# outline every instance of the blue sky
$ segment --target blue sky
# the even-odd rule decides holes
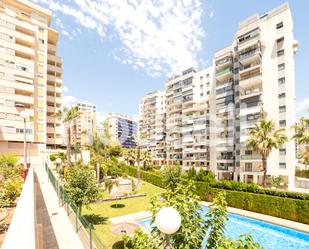
[[[279,0],[257,1],[259,0],[220,0],[205,1],[199,0],[90,0],[32,0],[43,6],[50,8],[53,12],[52,27],[60,31],[58,54],[63,58],[63,71],[64,99],[65,103],[71,103],[78,100],[91,102],[97,105],[100,117],[109,112],[117,112],[133,116],[138,114],[138,106],[142,97],[150,91],[164,89],[165,79],[170,75],[192,66],[200,68],[210,65],[213,55],[215,51],[230,44],[236,31],[238,23],[255,13],[263,14],[284,2]],[[299,41],[299,51],[295,58],[296,78],[296,99],[298,116],[303,115],[305,110],[309,108],[309,83],[306,76],[309,68],[309,17],[308,13],[309,1],[303,0],[295,0],[289,2],[293,17],[295,38]]]

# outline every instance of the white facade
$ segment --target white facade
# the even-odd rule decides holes
[[[258,121],[262,113],[266,118],[274,121],[277,128],[285,128],[287,137],[292,138],[291,126],[295,124],[295,93],[294,70],[294,56],[298,47],[297,41],[294,40],[292,16],[288,4],[284,4],[260,17],[255,15],[240,23],[234,39],[230,46],[224,48],[215,53],[212,67],[197,72],[192,68],[184,71],[181,75],[177,75],[166,81],[165,95],[166,99],[166,161],[170,163],[176,161],[183,165],[184,170],[194,165],[197,169],[203,167],[214,172],[219,179],[230,179],[261,183],[263,175],[261,157],[246,148],[246,141],[248,137],[248,132]],[[267,175],[282,176],[286,183],[293,184],[296,161],[295,154],[295,140],[289,140],[281,149],[273,150],[268,159]]]
[[[140,105],[139,133],[142,147],[151,150],[153,160],[159,163],[166,159],[165,144],[166,128],[165,130],[166,114],[166,110],[165,91],[156,91],[150,93],[143,97],[142,102]]]

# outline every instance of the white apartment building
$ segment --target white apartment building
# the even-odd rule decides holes
[[[248,137],[248,132],[258,121],[262,114],[268,119],[273,120],[278,128],[285,128],[287,137],[292,138],[291,126],[295,124],[295,92],[294,69],[294,56],[298,47],[298,43],[294,38],[292,17],[288,4],[284,4],[262,16],[255,15],[240,23],[234,39],[230,45],[216,52],[214,56],[213,67],[197,72],[193,69],[189,69],[178,75],[166,81],[166,142],[167,162],[178,161],[182,164],[184,169],[194,165],[198,169],[202,167],[215,173],[218,179],[232,179],[247,182],[256,182],[261,183],[263,174],[261,157],[246,148],[246,141]],[[293,185],[296,161],[295,156],[295,144],[294,140],[289,140],[282,149],[273,150],[268,159],[267,174],[274,176],[282,176],[285,182]]]
[[[127,116],[116,113],[109,113],[106,118],[105,121],[106,122],[109,129],[109,133],[111,134],[112,138],[113,141],[120,144],[124,147],[127,148],[135,147],[136,143],[137,134],[138,126],[137,122],[131,118]]]
[[[165,91],[155,91],[147,94],[142,100],[140,107],[139,133],[141,142],[141,147],[151,150],[153,160],[159,164],[163,163],[166,159],[165,142],[166,131],[165,130],[166,112],[165,95]]]
[[[178,162],[183,165],[184,170],[192,166],[198,167],[209,167],[209,119],[210,107],[209,103],[213,81],[213,70],[211,66],[210,68],[197,72],[193,68],[183,71],[182,75],[178,75],[170,79],[166,83],[166,140],[167,162]]]
[[[62,87],[62,60],[57,55],[58,32],[54,30],[50,27],[51,17],[51,12],[27,0],[20,1],[16,0],[0,0],[0,153],[7,153],[11,152],[23,156],[24,126],[20,113],[25,110],[29,115],[26,132],[28,144],[28,152],[31,158],[36,158],[39,152],[47,147],[55,148],[62,144],[60,122],[54,115],[61,106]]]
[[[80,113],[80,116],[75,119],[73,123],[72,136],[72,141],[77,144],[83,147],[90,144],[92,135],[96,132],[96,105],[90,103],[86,101],[84,102],[80,102],[76,104]]]
[[[273,120],[278,128],[285,128],[287,137],[292,138],[292,132],[290,128],[295,122],[295,91],[294,68],[294,58],[298,45],[294,37],[292,15],[287,3],[261,16],[255,15],[240,23],[234,40],[231,46],[217,52],[214,59],[215,71],[216,99],[216,112],[223,125],[223,131],[216,147],[216,156],[213,161],[213,168],[221,179],[232,178],[247,182],[261,182],[263,173],[261,163],[261,157],[246,148],[245,144],[248,137],[248,132],[258,120],[262,113],[268,119]],[[268,157],[267,175],[283,176],[285,182],[293,183],[296,162],[295,155],[295,142],[291,140],[286,143],[284,148],[272,152]]]

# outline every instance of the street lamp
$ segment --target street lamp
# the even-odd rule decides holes
[[[26,121],[29,116],[29,114],[27,110],[24,110],[20,112],[20,116],[23,118],[24,122],[24,170],[27,170],[27,142],[26,125]]]
[[[170,235],[175,233],[176,232],[177,232],[181,225],[181,217],[178,211],[172,207],[164,207],[160,209],[160,210],[156,215],[155,220],[155,224],[159,230],[165,234],[166,236],[166,249],[170,249]]]

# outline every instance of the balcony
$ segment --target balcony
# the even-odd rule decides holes
[[[260,88],[248,88],[250,89],[245,89],[240,92],[240,99],[244,99],[260,95],[262,94],[262,89]]]
[[[254,61],[258,60],[259,59],[260,61],[261,57],[261,53],[259,48],[255,48],[255,49],[249,51],[241,54],[239,56],[239,60],[242,64],[246,64],[251,63]]]
[[[262,159],[261,155],[256,154],[252,154],[250,155],[241,155],[241,160],[251,160],[249,161],[255,160],[259,160],[257,161],[261,160],[262,160]]]
[[[257,62],[254,62],[250,64],[240,67],[240,72],[239,70],[240,75],[243,75],[253,71],[253,70],[255,71],[259,71],[257,72],[261,73],[261,62],[259,61],[255,61]]]
[[[215,75],[216,79],[220,80],[221,81],[227,79],[233,72],[233,71],[232,67],[227,67],[229,68],[224,68],[226,69],[216,71]]]
[[[230,57],[225,57],[216,61],[216,69],[218,70],[224,67],[229,66],[232,64],[232,58]]]
[[[239,82],[239,86],[242,88],[247,88],[251,86],[251,87],[255,85],[257,85],[261,83],[262,83],[262,78],[261,74],[256,74],[258,75],[250,75],[246,77],[241,78]]]

